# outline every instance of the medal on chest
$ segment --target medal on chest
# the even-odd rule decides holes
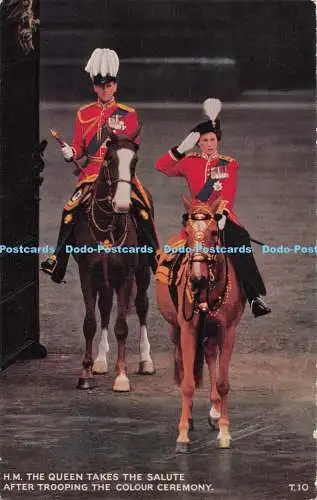
[[[227,166],[225,165],[217,164],[213,166],[209,164],[207,164],[206,169],[205,180],[206,182],[209,178],[210,179],[216,182],[213,183],[213,190],[217,192],[221,191],[223,188],[223,184],[221,180],[229,177],[229,175],[227,171]]]
[[[209,177],[212,179],[222,179],[230,177],[227,171],[227,167],[225,166],[213,166],[215,167],[208,166],[207,169],[207,177]]]
[[[116,114],[109,117],[108,122],[108,124],[112,129],[117,130],[124,130],[127,128],[123,120],[120,120],[120,116],[117,114]]]

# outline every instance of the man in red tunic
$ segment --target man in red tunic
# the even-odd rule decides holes
[[[137,112],[132,107],[116,102],[115,95],[117,88],[117,75],[119,67],[119,58],[115,51],[108,49],[95,49],[84,70],[90,74],[97,100],[79,109],[76,116],[74,138],[71,146],[65,142],[61,149],[66,163],[86,157],[86,161],[80,174],[75,192],[70,200],[64,207],[58,240],[54,255],[45,260],[41,265],[42,271],[50,274],[53,281],[59,283],[63,280],[66,270],[69,255],[64,251],[71,235],[75,221],[75,210],[85,196],[89,185],[97,179],[102,164],[107,151],[108,130],[105,125],[115,133],[130,136],[136,131],[139,125]],[[136,192],[139,199],[145,205],[142,210],[144,222],[148,227],[143,228],[146,234],[147,243],[153,244],[154,252],[158,247],[158,242],[146,192],[137,177],[135,175],[132,181],[132,189]],[[151,264],[154,272],[155,270],[156,262],[154,258]],[[143,224],[137,213],[138,223]],[[138,144],[138,139],[134,140]]]
[[[223,239],[227,246],[239,247],[240,246],[251,247],[249,234],[239,223],[233,212],[233,208],[237,189],[237,174],[239,166],[235,159],[218,153],[218,144],[221,139],[220,121],[217,117],[222,106],[218,99],[207,99],[204,103],[205,112],[210,119],[196,126],[186,138],[177,146],[173,148],[159,158],[155,167],[161,172],[170,177],[180,176],[186,178],[192,198],[202,201],[214,202],[219,197],[227,201],[227,214],[221,222],[221,230],[224,226]],[[252,252],[242,254],[236,253],[228,254],[233,265],[238,278],[242,284],[253,313],[255,317],[267,314],[271,311],[259,295],[266,295],[266,289],[258,269]],[[198,153],[194,152],[185,154],[197,144],[202,152]]]

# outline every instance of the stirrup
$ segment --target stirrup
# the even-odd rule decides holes
[[[55,255],[52,255],[52,256],[48,258],[44,261],[41,264],[41,270],[46,273],[52,275],[57,265],[57,259]]]

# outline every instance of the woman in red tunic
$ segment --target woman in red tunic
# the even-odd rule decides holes
[[[210,119],[197,125],[181,143],[161,156],[156,163],[156,168],[165,175],[172,177],[178,176],[186,178],[192,198],[202,201],[214,202],[219,197],[227,201],[227,216],[222,219],[220,229],[224,229],[222,237],[228,247],[238,247],[251,248],[250,237],[248,233],[238,222],[233,210],[237,187],[237,174],[239,166],[235,159],[218,153],[218,144],[221,139],[220,121],[217,117],[221,108],[221,102],[217,99],[207,99],[204,103],[204,111]],[[256,264],[252,251],[248,253],[233,253],[229,254],[232,263],[250,304],[252,312],[255,317],[267,314],[271,311],[260,296],[266,295],[266,289]],[[197,144],[202,152],[198,153],[194,152],[185,154]]]

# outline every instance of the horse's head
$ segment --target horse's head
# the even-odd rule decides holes
[[[101,170],[101,174],[105,183],[105,198],[112,208],[116,213],[128,213],[131,201],[131,183],[135,174],[137,159],[138,146],[135,142],[136,137],[140,134],[141,124],[131,136],[117,135],[109,128],[108,149],[106,154],[104,163]]]
[[[188,214],[186,226],[187,240],[187,246],[191,249],[189,261],[190,265],[189,270],[191,283],[194,289],[198,291],[204,289],[209,281],[214,275],[213,269],[216,263],[217,254],[216,247],[220,242],[220,224],[226,204],[226,202],[220,199],[211,204],[194,200],[191,202],[183,197],[183,201]]]

